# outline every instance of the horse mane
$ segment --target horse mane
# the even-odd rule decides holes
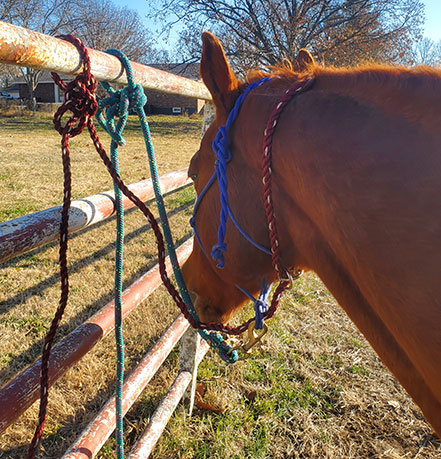
[[[312,71],[318,66],[315,63],[308,66],[303,72],[299,73],[295,71],[293,65],[291,61],[287,59],[283,59],[280,65],[269,66],[267,70],[254,69],[249,71],[246,76],[246,83],[252,83],[262,78],[267,77],[275,77],[286,80],[290,80],[295,81],[306,78],[307,76],[311,76]]]
[[[305,70],[299,73],[294,70],[293,65],[289,60],[285,59],[280,65],[270,66],[267,71],[256,69],[248,72],[246,78],[246,83],[249,84],[264,77],[276,77],[281,80],[294,82],[312,78],[322,77],[326,79],[331,78],[335,78],[341,84],[348,86],[359,86],[369,85],[373,83],[383,86],[392,84],[396,89],[405,90],[423,90],[429,95],[433,96],[432,91],[437,91],[441,95],[441,69],[436,68],[425,65],[417,66],[410,68],[402,66],[385,65],[376,63],[364,63],[354,66],[340,67],[330,66],[326,66],[315,63],[308,65]]]

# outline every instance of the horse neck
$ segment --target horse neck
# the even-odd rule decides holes
[[[273,202],[280,239],[280,250],[285,264],[309,268],[317,272],[326,285],[385,362],[420,406],[437,431],[441,432],[441,385],[439,374],[441,347],[439,336],[440,309],[441,287],[438,268],[441,257],[441,234],[439,225],[439,191],[441,183],[440,156],[441,135],[433,128],[441,124],[440,106],[441,88],[439,71],[425,74],[409,71],[374,73],[369,76],[325,71],[317,73],[315,87],[297,96],[287,105],[278,122],[273,141]],[[271,112],[284,91],[263,94],[263,90],[246,100],[234,131],[235,153],[247,167],[237,181],[241,185],[241,202],[246,203],[244,211],[251,215],[251,205],[262,192],[260,173],[263,132]],[[264,216],[256,213],[255,223],[265,228]]]
[[[343,246],[347,233],[352,231],[368,210],[374,214],[379,205],[388,213],[390,204],[380,199],[394,187],[400,187],[396,180],[413,180],[412,166],[398,177],[394,170],[400,170],[402,160],[417,161],[412,152],[421,149],[434,152],[434,145],[426,145],[424,132],[439,126],[441,121],[438,108],[441,96],[441,72],[423,68],[414,70],[371,67],[363,70],[341,71],[317,68],[313,71],[316,80],[312,89],[295,97],[281,114],[274,138],[274,201],[285,252],[294,265],[297,259],[315,269],[317,262],[291,247],[308,247],[303,252],[311,254],[318,245],[313,234],[328,232],[334,246]],[[279,80],[258,91],[246,101],[240,121],[235,129],[235,140],[243,162],[249,164],[259,175],[264,128],[272,110],[291,82]],[[371,168],[377,168],[378,178],[370,184],[375,188],[363,187],[363,180],[356,182],[355,177],[368,179]],[[393,135],[394,155],[384,155],[385,150],[389,152],[388,139]],[[255,195],[260,195],[262,186],[259,179],[252,187]],[[351,212],[345,226],[339,214],[345,210]],[[253,180],[248,176],[244,176],[242,184]],[[315,229],[308,228],[313,221]],[[300,225],[305,231],[297,230]]]
[[[396,67],[371,65],[354,69],[330,69],[317,67],[314,72],[316,80],[315,89],[353,97],[356,100],[379,107],[392,116],[399,116],[404,117],[410,121],[419,124],[429,131],[436,131],[440,128],[437,120],[439,112],[438,108],[441,101],[441,71],[430,67],[417,67],[409,70],[403,67]]]

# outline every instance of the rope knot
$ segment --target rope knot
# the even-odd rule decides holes
[[[100,83],[109,95],[98,103],[98,109],[96,117],[101,126],[111,137],[114,142],[119,146],[124,146],[126,142],[122,135],[123,130],[127,122],[130,111],[134,111],[139,114],[148,100],[141,85],[137,84],[132,86],[127,86],[120,90],[115,90],[107,82]],[[119,119],[115,125],[115,119],[117,116]],[[106,114],[104,117],[104,110]]]
[[[224,161],[226,163],[231,160],[231,153],[229,147],[229,143],[227,133],[227,126],[220,126],[217,134],[214,140],[212,145],[213,149],[217,156],[218,160]]]
[[[90,72],[90,68],[85,64],[83,71],[73,80],[68,83],[64,82],[59,75],[53,72],[51,74],[54,81],[57,85],[64,93],[64,102],[55,113],[53,121],[55,129],[62,135],[67,132],[71,137],[79,135],[85,128],[89,119],[93,118],[97,110],[98,105],[95,97],[95,93],[97,86],[96,80]],[[62,118],[69,110],[72,114],[68,121],[62,126]]]
[[[212,249],[211,255],[213,259],[218,261],[217,267],[219,268],[223,268],[225,264],[224,253],[227,249],[227,244],[224,242],[219,242],[213,246]]]
[[[254,301],[255,321],[255,329],[261,330],[264,326],[264,322],[265,316],[269,308],[268,301],[269,294],[271,289],[271,285],[268,285],[266,278],[263,278],[261,282],[261,290],[258,299]]]
[[[126,142],[122,135],[123,130],[126,124],[129,112],[129,98],[128,89],[124,88],[120,90],[115,90],[107,83],[101,83],[103,87],[108,93],[107,97],[99,101],[98,105],[98,109],[96,114],[96,118],[101,127],[106,131],[115,143],[119,146],[124,146]],[[115,118],[119,118],[115,124]]]
[[[255,328],[260,330],[263,328],[264,324],[264,314],[268,311],[269,307],[267,303],[259,299],[255,302],[254,306],[255,316]]]
[[[143,87],[139,84],[137,84],[132,87],[130,86],[128,87],[129,91],[129,108],[139,113],[143,109],[147,102],[147,95],[146,97]]]

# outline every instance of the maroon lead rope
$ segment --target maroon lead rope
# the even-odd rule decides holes
[[[194,328],[218,331],[236,335],[245,331],[252,319],[240,326],[234,328],[220,324],[205,324],[194,320],[182,299],[167,275],[165,261],[165,249],[161,231],[153,215],[141,200],[128,189],[114,168],[99,140],[93,121],[93,117],[97,109],[95,94],[97,83],[90,70],[90,59],[86,48],[82,42],[72,35],[63,35],[59,37],[74,44],[79,51],[83,64],[83,70],[74,80],[67,84],[55,73],[51,74],[55,82],[65,93],[65,101],[54,115],[54,127],[62,136],[61,144],[64,179],[64,193],[60,229],[60,247],[59,254],[61,289],[59,304],[44,343],[41,364],[41,376],[40,405],[38,423],[26,457],[33,458],[41,441],[46,417],[49,383],[49,358],[57,329],[67,304],[69,288],[67,261],[68,215],[71,202],[71,180],[69,139],[82,133],[86,125],[96,149],[117,186],[146,216],[156,236],[158,248],[158,261],[162,280],[173,299],[185,317]],[[291,277],[287,271],[282,268],[279,255],[279,247],[271,194],[271,149],[272,139],[278,118],[286,105],[296,93],[309,87],[313,81],[307,81],[296,85],[287,92],[271,115],[265,134],[263,166],[265,208],[267,216],[272,250],[273,266],[279,274],[283,272],[286,278],[282,277],[274,293],[270,307],[264,317],[269,318],[275,313],[282,293],[291,283]],[[71,111],[72,115],[64,126],[61,125],[61,120],[66,111]]]
[[[296,95],[310,88],[315,80],[310,79],[304,81],[298,82],[286,91],[284,95],[279,101],[271,113],[264,134],[262,162],[263,180],[263,189],[264,203],[267,220],[272,256],[272,264],[279,277],[279,283],[276,288],[272,298],[270,307],[265,315],[265,318],[271,318],[276,311],[282,295],[285,290],[291,286],[293,278],[299,277],[301,272],[294,273],[294,277],[288,271],[282,264],[279,251],[280,247],[272,196],[272,146],[273,138],[279,118],[286,106],[292,99]]]
[[[78,48],[83,62],[83,70],[74,80],[67,84],[63,82],[57,74],[52,73],[54,80],[65,92],[65,101],[54,115],[54,127],[62,136],[61,143],[64,178],[64,190],[60,229],[60,238],[59,255],[61,290],[59,304],[44,343],[41,361],[40,396],[40,406],[37,426],[27,454],[28,458],[34,458],[42,436],[46,417],[49,383],[49,361],[51,350],[57,329],[67,304],[69,289],[67,262],[68,214],[71,202],[71,182],[70,159],[69,139],[81,133],[95,113],[97,108],[97,103],[94,96],[97,84],[90,71],[90,60],[85,46],[76,38],[70,35],[63,35],[59,37],[72,43]],[[61,119],[67,111],[71,110],[72,114],[65,126],[61,126]]]

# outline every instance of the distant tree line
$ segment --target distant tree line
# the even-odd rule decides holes
[[[421,40],[424,21],[424,5],[422,0],[158,0],[149,3],[148,16],[162,22],[164,32],[175,24],[180,24],[180,52],[190,61],[200,58],[200,34],[203,29],[210,30],[220,38],[227,54],[237,70],[244,72],[248,68],[278,64],[284,59],[294,60],[300,48],[307,48],[319,62],[329,65],[352,65],[364,61],[412,64],[415,56],[414,45]]]
[[[329,65],[352,65],[365,61],[387,63],[440,65],[441,59],[441,45],[421,36],[425,20],[423,0],[151,0],[145,4],[147,17],[159,24],[164,40],[175,25],[179,26],[179,40],[174,52],[175,60],[182,62],[197,62],[200,58],[200,38],[202,30],[210,30],[219,37],[236,71],[243,74],[247,69],[278,64],[284,59],[294,60],[300,48],[307,48],[319,62]],[[0,20],[47,34],[73,33],[91,47],[102,51],[112,47],[122,49],[131,59],[143,63],[168,62],[168,53],[154,42],[138,13],[125,7],[118,7],[110,0],[0,0]],[[22,69],[23,75],[28,85],[32,103],[41,72],[31,69]],[[3,66],[0,71],[17,72],[17,68]]]

